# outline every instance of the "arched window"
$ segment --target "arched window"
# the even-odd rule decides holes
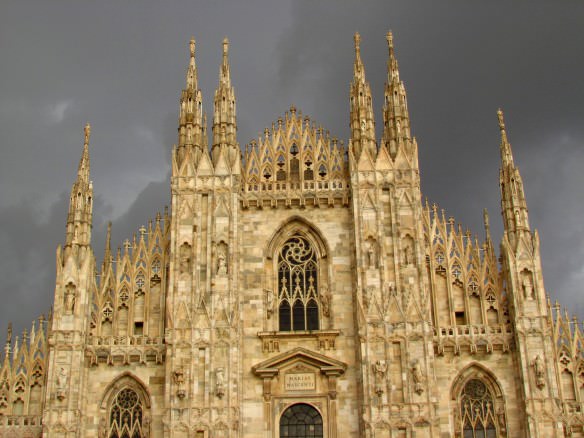
[[[144,411],[144,407],[140,397],[133,389],[128,388],[124,388],[119,391],[113,400],[109,412],[109,425],[107,437],[111,438],[140,438],[144,436],[142,432],[143,428]]]
[[[500,436],[497,429],[497,421],[494,406],[494,398],[486,384],[480,380],[475,378],[468,381],[461,392],[459,404],[462,435],[463,438],[496,438]]]
[[[319,412],[313,407],[307,404],[299,403],[301,404],[295,404],[288,408],[282,415],[280,421],[280,437],[297,438],[302,438],[306,437],[319,438],[323,438],[323,421]]]
[[[289,238],[280,249],[278,257],[278,299],[279,331],[288,331],[319,330],[319,319],[318,268],[316,252],[307,239],[297,234]]]

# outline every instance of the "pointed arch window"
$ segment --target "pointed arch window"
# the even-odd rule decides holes
[[[494,399],[493,395],[485,383],[479,379],[473,378],[466,383],[460,395],[459,406],[460,429],[462,429],[462,438],[495,438],[499,437],[497,418],[494,407]]]
[[[109,428],[107,436],[110,438],[140,438],[144,436],[142,432],[144,413],[144,406],[138,394],[132,388],[124,388],[115,397],[111,405],[109,413]]]
[[[279,326],[279,331],[295,331],[318,330],[320,325],[319,310],[319,299],[318,288],[319,284],[318,273],[318,265],[316,253],[308,240],[302,236],[297,234],[287,240],[281,248],[278,257],[278,296],[279,302],[278,306]]]

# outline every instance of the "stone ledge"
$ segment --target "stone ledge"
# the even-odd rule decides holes
[[[315,340],[317,350],[334,350],[335,348],[336,337],[340,335],[340,330],[317,330],[313,331],[280,331],[258,332],[258,336],[262,341],[262,352],[280,352],[280,342],[289,340],[294,341],[306,339]]]

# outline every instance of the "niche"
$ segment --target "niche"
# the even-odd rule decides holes
[[[179,255],[180,259],[179,268],[181,274],[186,273],[190,271],[191,255],[191,249],[190,245],[185,241],[180,248]]]

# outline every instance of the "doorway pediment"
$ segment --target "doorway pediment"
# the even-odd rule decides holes
[[[317,369],[323,374],[327,376],[339,376],[343,374],[347,367],[345,363],[302,347],[297,347],[260,363],[252,367],[253,372],[259,377],[272,377],[279,374],[280,370],[302,365],[307,366],[313,369]]]
[[[310,393],[321,392],[328,393],[329,399],[335,399],[337,378],[345,372],[347,365],[343,362],[301,347],[297,347],[260,363],[252,367],[253,373],[263,380],[263,393],[265,402],[270,400],[273,394],[284,395],[293,393],[297,391],[306,391]],[[283,378],[275,378],[282,374]]]

